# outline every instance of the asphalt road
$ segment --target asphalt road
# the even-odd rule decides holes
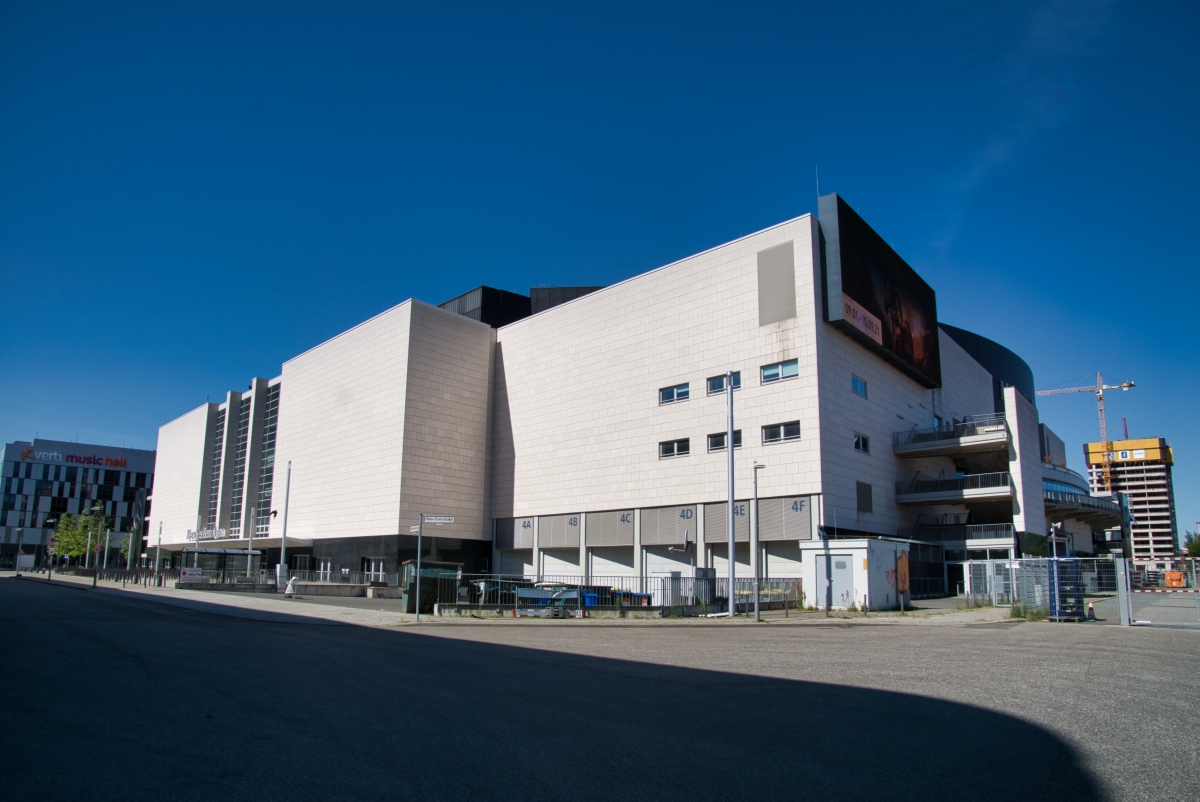
[[[787,626],[491,622],[382,629],[340,624],[296,614],[263,620],[181,608],[141,598],[28,580],[0,581],[0,678],[8,692],[0,698],[0,794],[5,800],[102,799],[340,800],[453,799],[556,800],[714,799],[947,800],[1199,799],[1200,631],[1053,624]]]

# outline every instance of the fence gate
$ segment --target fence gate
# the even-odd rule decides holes
[[[1122,591],[1121,608],[1122,624],[1149,626],[1200,627],[1200,587],[1197,582],[1197,559],[1172,560],[1155,563],[1137,563],[1131,560],[1118,560],[1118,588]]]
[[[993,605],[999,607],[1011,607],[1013,600],[1013,567],[1011,562],[1003,560],[994,560],[989,563],[991,570],[991,590]]]

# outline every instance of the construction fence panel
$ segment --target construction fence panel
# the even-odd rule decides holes
[[[1197,560],[1193,558],[1181,558],[1150,563],[1127,560],[1125,564],[1125,589],[1129,624],[1140,626],[1200,627],[1200,586],[1197,575]]]

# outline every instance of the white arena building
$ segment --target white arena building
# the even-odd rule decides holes
[[[1063,523],[1060,553],[1108,551],[1102,530],[1119,524],[1119,503],[1089,495],[1087,481],[1066,468],[1060,441],[1039,422],[1030,370],[1018,356],[980,336],[938,322],[934,291],[841,199],[821,197],[819,210],[605,288],[563,288],[551,302],[482,287],[437,307],[410,299],[284,363],[280,373],[161,426],[148,543],[176,553],[199,540],[203,546],[245,548],[253,526],[256,547],[277,563],[285,516],[290,568],[389,572],[414,555],[418,514],[455,516],[455,523],[435,529],[427,556],[461,562],[467,572],[568,576],[654,576],[709,567],[727,573],[726,373],[734,370],[737,572],[762,575],[865,588],[889,571],[899,550],[909,553],[914,595],[952,591],[967,560],[1044,552],[1052,523]],[[897,598],[885,588],[872,596],[871,606],[890,607]],[[751,555],[749,533],[756,525],[761,548]],[[759,505],[750,504],[756,461]]]

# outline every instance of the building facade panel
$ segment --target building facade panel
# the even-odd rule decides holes
[[[403,303],[283,364],[274,482],[278,484],[289,461],[293,464],[288,536],[314,540],[318,539],[395,534],[400,526],[401,479],[411,302]]]
[[[159,455],[149,535],[156,539],[160,526],[164,543],[186,542],[188,531],[196,529],[198,516],[207,515],[208,466],[211,449],[211,426],[216,416],[216,404],[206,404],[160,427],[157,446]]]
[[[494,430],[493,505],[497,516],[603,510],[621,506],[652,507],[717,500],[726,494],[725,455],[705,449],[707,434],[725,431],[725,395],[707,393],[706,380],[732,369],[741,372],[741,388],[734,391],[735,414],[744,444],[735,453],[737,470],[747,483],[754,458],[770,461],[775,469],[759,479],[774,493],[819,491],[818,425],[814,371],[816,314],[811,287],[814,259],[811,221],[806,216],[588,295],[500,329],[497,334]],[[789,243],[794,253],[797,316],[764,326],[759,326],[758,253]],[[762,443],[762,426],[798,420],[803,434],[798,440],[770,445]],[[783,381],[763,383],[762,367],[797,359],[796,374]],[[688,440],[687,454],[660,459],[660,442]],[[687,399],[662,404],[660,390],[687,384]]]
[[[474,540],[490,540],[489,473],[491,384],[495,330],[487,325],[435,307],[412,302],[404,413],[403,461],[399,515],[402,527],[416,522],[418,514],[454,515],[456,523],[439,528],[439,535]]]

